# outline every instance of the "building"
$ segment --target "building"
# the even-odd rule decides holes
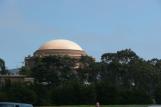
[[[83,56],[87,55],[85,51],[76,43],[72,41],[60,39],[56,40],[53,40],[49,41],[42,45],[39,49],[34,52],[33,56],[29,56],[25,58],[25,66],[30,68],[30,66],[31,68],[33,64],[34,66],[34,58],[37,57],[53,56],[56,55],[63,56],[67,56],[78,59],[82,56]]]
[[[24,75],[20,75],[16,74],[18,75],[0,75],[0,87],[3,87],[7,85],[12,85],[18,83],[29,83],[29,84],[34,82],[34,79],[30,77],[28,77]]]

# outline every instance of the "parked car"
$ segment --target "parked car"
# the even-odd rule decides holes
[[[33,105],[31,104],[20,103],[6,102],[0,102],[0,107],[33,107]]]

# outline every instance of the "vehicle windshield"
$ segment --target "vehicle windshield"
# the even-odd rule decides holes
[[[14,105],[12,104],[0,104],[0,107],[14,107]]]

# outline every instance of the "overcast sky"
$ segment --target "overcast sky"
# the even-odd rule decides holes
[[[25,56],[32,55],[34,51],[38,49],[44,42],[54,39],[68,39],[78,43],[88,54],[94,57],[99,60],[102,53],[108,52],[115,52],[122,49],[130,48],[136,52],[140,56],[146,59],[150,59],[155,57],[161,59],[161,0],[0,0],[0,57],[6,61],[6,65],[8,69],[20,67],[24,61]]]

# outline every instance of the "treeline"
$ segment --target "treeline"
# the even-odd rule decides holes
[[[95,104],[96,101],[98,101],[102,104],[151,104],[155,103],[157,104],[161,104],[161,60],[157,59],[145,60],[141,58],[134,52],[130,49],[126,49],[113,53],[106,53],[101,56],[101,62],[95,62],[93,58],[88,56],[82,56],[81,59],[74,59],[66,56],[62,57],[58,56],[48,56],[44,58],[35,58],[35,62],[32,68],[22,67],[20,73],[27,75],[35,79],[33,84],[20,84],[5,85],[7,86],[0,89],[0,101],[11,101],[32,103],[36,105],[70,105]]]

